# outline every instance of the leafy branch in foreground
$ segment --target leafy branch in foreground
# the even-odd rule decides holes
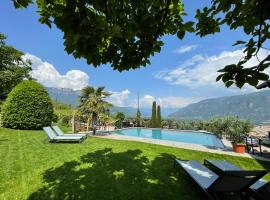
[[[229,87],[234,84],[240,88],[246,83],[253,86],[257,86],[260,81],[268,81],[269,77],[264,71],[270,66],[270,54],[261,60],[259,60],[258,55],[261,49],[270,49],[266,46],[270,36],[269,30],[270,6],[270,0],[248,0],[244,1],[226,0],[212,0],[212,3],[210,7],[206,7],[202,10],[197,10],[196,18],[198,19],[198,23],[196,25],[196,33],[202,37],[209,34],[213,34],[220,31],[220,25],[226,24],[233,30],[239,28],[243,28],[244,32],[250,37],[247,41],[238,40],[233,46],[239,45],[244,46],[244,51],[243,49],[244,57],[236,64],[231,64],[218,71],[218,72],[222,73],[217,77],[216,81],[222,80],[228,88]],[[257,58],[259,64],[253,66],[249,66],[248,60],[249,62],[253,56]]]
[[[160,1],[148,0],[141,1],[127,0],[120,1],[116,0],[91,1],[87,0],[36,0],[40,17],[39,21],[44,24],[47,24],[50,28],[53,24],[64,33],[64,40],[65,50],[76,58],[85,58],[88,64],[92,64],[96,67],[102,64],[111,63],[112,68],[120,71],[138,68],[150,64],[149,58],[161,50],[163,43],[160,38],[166,34],[173,35],[177,34],[181,40],[184,36],[186,31],[191,32],[195,30],[192,27],[194,23],[190,22],[184,23],[182,18],[183,12],[183,4],[178,0],[164,0]],[[13,0],[15,7],[19,8],[23,7],[27,7],[31,0]]]
[[[246,40],[239,40],[234,44],[243,47],[244,57],[239,62],[228,65],[219,71],[221,74],[217,77],[217,81],[222,80],[228,88],[235,83],[240,89],[246,83],[256,87],[262,81],[266,81],[266,86],[270,85],[269,75],[264,71],[270,66],[270,55],[266,56],[259,61],[258,54],[262,49],[268,49],[270,35],[269,31],[270,5],[270,0],[247,0],[243,1],[229,0],[212,0],[210,5],[202,9],[198,9],[195,17],[198,21],[196,22],[194,31],[194,22],[184,22],[181,16],[185,15],[184,10],[184,6],[181,0],[146,0],[142,1],[126,0],[119,1],[115,0],[92,1],[86,0],[37,0],[32,2],[32,0],[13,0],[15,7],[20,8],[26,7],[31,3],[36,2],[41,23],[46,24],[50,27],[54,24],[58,28],[64,33],[64,40],[65,50],[76,58],[85,58],[88,64],[92,64],[96,67],[103,64],[110,63],[113,69],[121,71],[125,70],[134,69],[150,64],[149,58],[161,50],[163,43],[161,39],[163,35],[177,35],[179,39],[183,39],[186,32],[194,32],[201,37],[219,32],[222,25],[228,25],[231,30],[242,28],[249,38]],[[253,58],[257,58],[259,64],[251,66],[249,61]]]

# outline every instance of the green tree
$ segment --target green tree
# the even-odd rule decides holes
[[[30,79],[30,77],[29,73],[31,69],[31,63],[28,61],[24,61],[21,57],[25,54],[11,46],[7,45],[6,44],[5,42],[6,36],[0,33],[0,102],[6,99],[6,98],[8,94],[12,89],[15,86],[19,83],[25,78]]]
[[[117,112],[115,116],[116,121],[117,119],[116,124],[117,128],[122,128],[124,119],[125,119],[125,114],[122,112]]]
[[[235,84],[240,88],[246,83],[256,87],[260,81],[267,81],[268,85],[270,84],[269,77],[264,71],[270,66],[270,54],[259,60],[259,64],[249,66],[247,63],[252,58],[257,56],[261,49],[270,49],[265,45],[269,45],[269,40],[270,36],[269,31],[270,26],[269,22],[270,16],[270,4],[269,0],[247,0],[243,1],[227,0],[212,0],[210,5],[201,10],[197,10],[196,17],[198,21],[196,25],[196,30],[198,35],[203,36],[220,32],[220,26],[224,24],[228,25],[231,30],[238,29],[242,29],[247,36],[247,40],[237,40],[234,45],[238,45],[244,48],[243,52],[244,56],[237,63],[233,63],[224,67],[224,68],[218,71],[222,74],[217,77],[217,81],[222,80],[228,88],[233,84]]]
[[[34,81],[23,81],[12,89],[3,105],[2,110],[1,116],[2,126],[4,127],[16,129],[40,129],[46,126],[50,126],[53,120],[54,120],[53,107],[51,100],[47,92],[44,87],[40,84]]]
[[[161,120],[162,122],[161,113],[161,108],[159,104],[157,107],[157,120],[156,124],[157,122],[157,127],[161,127]]]
[[[154,101],[152,105],[152,112],[151,123],[151,127],[153,127],[153,128],[157,126],[157,117],[156,113],[157,115],[156,108],[156,102]]]
[[[110,62],[113,68],[119,71],[133,69],[150,64],[149,57],[160,51],[163,44],[161,38],[165,35],[176,35],[182,40],[186,32],[193,32],[195,27],[196,34],[203,37],[220,31],[220,26],[226,24],[231,30],[238,29],[243,29],[248,38],[246,41],[240,40],[235,42],[235,45],[240,45],[244,46],[243,52],[245,55],[239,62],[228,65],[219,71],[221,74],[217,77],[217,81],[222,80],[228,88],[233,84],[241,88],[246,83],[256,87],[260,81],[266,81],[265,86],[270,86],[269,76],[264,72],[270,65],[270,54],[260,60],[259,64],[252,66],[245,65],[252,57],[256,57],[261,49],[269,49],[269,40],[270,36],[269,32],[270,6],[269,0],[247,0],[243,1],[229,0],[212,0],[208,7],[202,9],[198,9],[195,17],[197,20],[194,28],[194,22],[184,22],[182,16],[186,14],[181,0],[161,0],[163,1],[151,0],[138,1],[128,0],[117,1],[109,0],[100,1],[76,0],[38,0],[34,1],[30,0],[13,0],[15,7],[19,8],[26,7],[31,3],[36,3],[40,17],[39,21],[44,24],[47,24],[50,28],[53,23],[64,33],[64,39],[65,49],[69,54],[73,54],[77,58],[84,57],[88,63],[96,66]]]
[[[139,109],[137,109],[136,117],[137,127],[140,127],[141,125],[141,113]]]
[[[119,1],[115,0],[93,1],[85,0],[38,0],[34,1],[28,0],[13,0],[15,7],[20,8],[27,7],[29,3],[36,3],[40,17],[40,22],[50,27],[54,24],[58,28],[64,33],[64,40],[65,50],[70,54],[77,58],[85,58],[89,64],[96,66],[110,62],[113,68],[120,71],[138,68],[150,64],[150,57],[161,50],[163,43],[161,37],[167,35],[177,35],[181,40],[184,36],[186,31],[193,32],[193,22],[184,22],[182,16],[184,15],[182,2],[175,0],[164,0],[160,1],[154,0],[145,0],[141,1],[127,0],[123,0]]]
[[[96,89],[90,86],[86,86],[88,87],[83,88],[81,92],[81,96],[79,98],[80,102],[79,109],[80,112],[88,117],[88,123],[87,121],[88,125],[91,118],[92,122],[93,134],[94,136],[96,132],[96,128],[98,121],[99,114],[104,113],[102,114],[106,113],[109,114],[108,110],[112,107],[112,105],[104,100],[106,98],[111,95],[111,94],[105,91],[104,92],[105,87],[100,87],[96,88]]]

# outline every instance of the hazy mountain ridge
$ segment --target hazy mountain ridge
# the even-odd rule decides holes
[[[76,106],[79,104],[78,98],[80,94],[80,91],[78,90],[74,90],[67,88],[60,88],[46,87],[47,92],[48,90],[49,95],[53,100],[61,102],[67,104],[69,104],[75,107]]]
[[[53,100],[61,102],[67,104],[69,104],[74,107],[78,106],[79,103],[78,98],[80,94],[80,91],[78,90],[74,90],[66,88],[60,88],[46,87],[47,92],[48,90],[49,95]],[[111,110],[111,114],[113,115],[117,113],[118,112],[122,112],[128,117],[135,117],[136,115],[137,109],[132,107],[125,107],[113,106],[113,107]],[[149,117],[151,114],[151,109],[141,109],[142,116],[145,117]]]
[[[210,99],[203,100],[197,103],[191,104],[169,115],[169,117],[180,119],[209,119],[214,117],[218,117],[230,115],[236,116],[247,119],[254,123],[260,123],[266,121],[270,119],[270,90],[265,90],[267,91],[256,92],[248,94],[232,96]]]
[[[270,120],[270,90],[263,91],[247,94],[234,96],[223,97],[203,100],[197,103],[191,104],[185,107],[181,108],[169,115],[169,117],[179,119],[209,119],[215,117],[219,117],[229,115],[238,116],[241,118],[249,119],[252,122],[256,123],[260,123],[265,121]],[[46,88],[51,98],[60,102],[74,106],[74,107],[78,105],[78,96],[80,95],[80,91],[75,91],[71,89],[53,88]],[[114,106],[111,110],[111,114],[113,115],[118,112],[123,112],[126,116],[131,117],[135,117],[136,115],[137,109],[132,107],[122,107]],[[143,117],[147,117],[151,116],[151,108],[141,108],[141,112]],[[162,109],[161,107],[162,116],[165,118],[170,110]]]

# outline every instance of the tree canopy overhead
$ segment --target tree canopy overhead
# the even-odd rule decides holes
[[[163,44],[161,37],[165,35],[177,35],[179,39],[183,39],[186,32],[193,32],[202,37],[219,32],[221,25],[228,25],[231,30],[242,28],[249,38],[247,41],[237,40],[234,45],[242,45],[244,56],[240,61],[226,66],[221,66],[220,74],[217,78],[217,81],[222,80],[228,88],[234,84],[240,88],[246,83],[256,87],[260,81],[268,81],[270,86],[269,76],[264,72],[270,65],[270,55],[259,60],[259,64],[252,66],[247,66],[247,62],[252,58],[257,56],[260,50],[264,48],[269,49],[266,45],[269,44],[270,32],[269,34],[270,0],[212,0],[210,5],[202,9],[198,9],[194,21],[184,22],[181,16],[185,15],[184,10],[184,6],[180,0],[146,0],[142,1],[132,0],[47,0],[36,0],[40,17],[39,21],[50,26],[54,23],[64,34],[64,43],[66,51],[70,54],[73,54],[75,58],[85,58],[88,64],[92,64],[96,67],[102,64],[110,63],[113,69],[121,71],[125,70],[134,69],[150,64],[149,57],[160,51]],[[27,7],[33,0],[13,0],[15,7]]]
[[[199,20],[196,26],[197,35],[204,36],[209,34],[213,34],[220,31],[220,26],[224,24],[228,25],[231,30],[242,28],[249,38],[247,41],[239,40],[235,42],[234,46],[237,45],[244,49],[244,57],[237,63],[233,63],[224,67],[224,68],[218,71],[222,74],[217,77],[217,81],[222,80],[228,88],[233,84],[240,88],[246,83],[256,87],[260,81],[267,81],[269,78],[268,74],[264,73],[265,69],[270,66],[270,55],[266,56],[265,58],[259,59],[258,54],[261,49],[265,49],[270,50],[269,44],[270,34],[269,30],[270,26],[270,0],[244,0],[246,1],[238,0],[211,0],[211,6],[206,7],[202,10],[197,10],[196,18]],[[260,64],[253,66],[247,66],[247,62],[255,56]]]
[[[160,51],[163,44],[160,38],[167,34],[177,34],[179,38],[183,38],[186,30],[192,31],[193,22],[184,23],[182,18],[183,12],[183,4],[178,0],[162,0],[158,1],[148,0],[141,1],[129,0],[92,0],[36,0],[40,17],[39,22],[46,24],[50,27],[54,23],[64,34],[64,40],[65,50],[76,58],[85,58],[88,64],[92,64],[96,67],[102,64],[111,63],[112,68],[120,71],[138,68],[150,64],[149,57],[155,53]],[[32,0],[13,0],[15,7],[26,7]]]

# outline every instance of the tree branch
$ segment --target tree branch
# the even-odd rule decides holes
[[[258,2],[260,9],[259,7],[260,11],[260,22],[258,32],[258,39],[257,46],[257,50],[255,54],[256,55],[257,55],[262,45],[261,41],[261,37],[262,33],[261,33],[264,20],[263,19],[263,5],[261,0],[259,0],[259,4]]]
[[[169,11],[169,6],[171,2],[171,0],[167,0],[167,3],[165,8],[160,10],[157,15],[156,18],[158,18],[160,14],[161,15],[164,11],[164,14],[163,14],[159,24],[158,23],[158,27],[156,33],[157,34],[155,34],[153,39],[155,40],[153,41],[157,40],[157,38],[159,34],[159,33],[161,30],[164,24],[163,24],[165,19],[166,19],[167,16]]]
[[[106,0],[102,1],[104,2],[105,10],[106,19],[107,23],[111,24],[110,23],[109,17],[108,6],[108,1]]]
[[[270,56],[269,54],[266,58],[261,61],[257,67],[257,70],[260,70],[260,66],[261,68],[262,66],[266,61],[270,61]]]

